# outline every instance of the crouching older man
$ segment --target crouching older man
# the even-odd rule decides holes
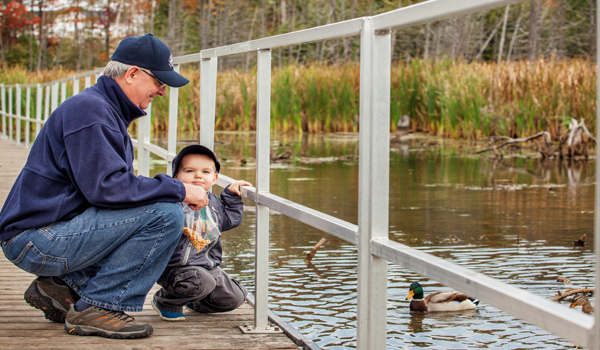
[[[188,84],[188,80],[173,70],[172,56],[167,46],[151,34],[123,39],[96,84],[63,102],[49,117],[33,145],[25,165],[13,186],[0,213],[0,239],[4,255],[18,267],[38,276],[24,293],[25,300],[32,306],[42,310],[49,320],[65,323],[65,331],[75,335],[96,335],[114,338],[138,338],[152,335],[152,325],[137,322],[124,312],[141,312],[146,295],[164,270],[181,235],[183,224],[181,201],[192,203],[195,210],[208,204],[207,194],[201,187],[189,185],[165,175],[158,175],[153,178],[135,175],[132,163],[135,154],[126,128],[136,119],[147,114],[143,111],[156,96],[165,96],[166,86],[179,87]]]

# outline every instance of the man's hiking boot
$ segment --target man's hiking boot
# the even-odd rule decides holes
[[[27,303],[33,307],[43,311],[46,319],[56,322],[63,323],[71,304],[75,303],[80,298],[69,286],[56,283],[52,277],[43,277],[39,276],[32,282],[24,294],[24,298]]]
[[[92,306],[80,312],[75,311],[72,305],[67,314],[64,329],[70,334],[84,336],[94,335],[116,339],[130,339],[146,337],[153,333],[153,327],[149,324],[139,324],[134,321],[134,318],[120,311],[114,311],[101,308],[96,306]]]

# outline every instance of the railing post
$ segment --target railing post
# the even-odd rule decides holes
[[[26,89],[26,105],[25,118],[26,116],[25,125],[25,145],[28,149],[30,145],[30,128],[31,128],[30,124],[30,119],[31,115],[30,111],[31,105],[31,88],[29,85]]]
[[[260,199],[260,195],[270,192],[270,115],[271,81],[271,49],[262,49],[257,52],[257,121],[256,144],[256,183],[257,199]],[[268,292],[269,246],[269,210],[268,206],[260,205],[257,200],[256,204],[255,267],[255,304],[254,331],[272,331],[268,323]]]
[[[51,89],[51,82],[48,86],[47,84],[45,90],[46,90],[45,94],[44,113],[44,120],[45,122],[48,118],[50,114],[50,107]]]
[[[57,82],[53,82],[51,86],[52,86],[51,104],[51,108],[50,113],[51,113],[58,107],[59,83]]]
[[[6,97],[5,99],[6,93],[6,89],[4,85],[5,84],[0,84],[1,101],[1,105],[2,111],[1,109],[2,125],[2,134],[5,138],[7,136],[6,127]]]
[[[150,143],[151,116],[151,112],[152,102],[146,109],[147,115],[143,117],[137,119],[138,121],[138,175],[149,176],[149,167],[150,153],[146,146]]]
[[[42,106],[43,90],[42,86],[38,82],[36,89],[36,118],[35,135],[37,139],[37,137],[40,131],[41,126],[42,110]]]
[[[73,80],[73,96],[79,93],[79,77],[80,76],[76,75]]]
[[[360,75],[360,90],[359,183],[358,248],[358,299],[357,322],[357,349],[362,350],[382,350],[386,348],[387,308],[387,260],[371,255],[371,242],[375,240],[388,239],[389,213],[389,144],[390,102],[391,36],[389,30],[374,32],[370,18],[365,18],[361,34]]]
[[[16,103],[15,120],[14,125],[15,123],[15,140],[17,144],[21,144],[21,129],[22,107],[22,100],[21,102],[22,94],[22,88],[19,83],[16,86]]]
[[[179,88],[169,87],[169,110],[168,125],[167,164],[167,174],[172,176],[172,160],[176,154],[177,137],[178,123],[178,104]],[[180,68],[180,64],[175,64],[173,68],[175,72],[179,72]]]
[[[13,88],[9,86],[8,91],[8,112],[9,116],[8,117],[8,121],[9,139],[12,140],[13,138]]]
[[[200,138],[199,143],[211,149],[214,149],[214,136],[216,100],[217,74],[218,58],[213,57],[211,58],[202,58],[200,64],[201,77],[200,78]]]
[[[85,78],[85,88],[87,88],[91,86],[91,75],[86,75]]]
[[[62,82],[61,91],[61,103],[65,101],[67,98],[67,82],[65,81],[66,82]]]

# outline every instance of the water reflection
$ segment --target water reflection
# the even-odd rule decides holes
[[[497,161],[472,155],[472,144],[409,135],[403,142],[392,144],[390,156],[390,238],[547,298],[567,288],[555,279],[559,276],[569,277],[574,287],[593,286],[593,254],[594,162],[543,161],[532,154],[521,153]],[[356,347],[356,247],[282,215],[273,212],[270,218],[270,307],[289,323],[325,349],[347,349]],[[405,297],[411,282],[419,281],[428,293],[450,289],[391,263],[388,277],[388,348],[468,349],[479,348],[502,349],[561,349],[572,346],[569,342],[523,322],[483,302],[472,313],[410,314]],[[357,223],[358,193],[358,138],[356,134],[322,135],[275,135],[273,145],[291,150],[292,155],[287,161],[274,163],[271,169],[271,192],[301,204],[353,223]],[[241,227],[223,233],[224,268],[253,291],[254,257],[254,212],[247,210]],[[255,183],[255,133],[217,133],[215,151],[222,160],[223,174]],[[307,267],[304,256],[323,236],[328,239]],[[587,245],[573,248],[573,241],[587,233]],[[164,172],[165,167],[158,164],[154,172]],[[247,208],[251,209],[255,203],[247,201]]]

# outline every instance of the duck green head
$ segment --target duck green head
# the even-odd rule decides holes
[[[424,297],[424,295],[423,290],[421,286],[418,282],[414,282],[410,285],[409,289],[409,293],[407,297],[406,296],[406,300],[413,299],[417,299],[417,300],[425,298]]]

